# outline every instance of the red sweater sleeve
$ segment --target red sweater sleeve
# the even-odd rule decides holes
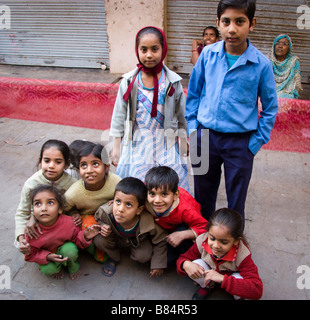
[[[80,230],[79,227],[74,226],[74,228],[71,241],[76,244],[77,247],[82,249],[86,249],[87,248],[92,244],[92,240],[86,240],[84,236],[84,234],[85,230]]]
[[[184,221],[186,225],[188,225],[190,229],[191,229],[195,232],[196,236],[196,237],[203,233],[207,232],[206,231],[207,220],[204,219],[201,215],[200,211],[196,211],[193,209],[192,211],[188,210],[184,211],[183,214],[183,221]]]
[[[206,232],[206,229],[207,221],[201,214],[201,208],[199,203],[185,190],[181,188],[179,188],[180,192],[180,202],[178,210],[182,215],[182,221],[191,229],[196,233],[196,237],[201,234]]]
[[[246,299],[257,300],[261,298],[263,293],[263,285],[262,281],[259,276],[257,267],[254,263],[250,255],[245,258],[239,266],[238,271],[243,278],[244,279],[237,279],[231,275],[225,275],[221,287],[229,293]]]
[[[31,247],[31,250],[29,255],[25,255],[25,261],[30,262],[34,262],[40,265],[45,265],[49,263],[50,261],[47,260],[47,256],[52,252],[49,251],[44,249]]]
[[[201,258],[201,255],[198,249],[196,242],[186,251],[186,252],[180,255],[176,262],[176,266],[177,270],[178,273],[183,276],[188,274],[182,269],[182,263],[188,260],[191,261]]]

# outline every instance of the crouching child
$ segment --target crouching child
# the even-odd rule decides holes
[[[43,274],[51,276],[56,279],[62,279],[64,275],[64,266],[68,269],[70,278],[74,280],[80,277],[81,272],[79,263],[77,262],[78,256],[78,248],[84,249],[90,246],[92,242],[92,238],[96,236],[100,230],[99,226],[93,225],[82,231],[79,227],[75,226],[73,217],[62,214],[64,206],[64,200],[59,190],[52,185],[40,185],[31,191],[30,195],[33,208],[33,215],[37,222],[41,232],[38,238],[31,238],[26,234],[26,239],[30,247],[30,253],[25,255],[26,262],[34,262],[38,264],[40,269]]]
[[[98,224],[102,226],[102,231],[94,238],[94,242],[97,248],[107,253],[110,258],[107,262],[103,264],[102,273],[106,276],[111,277],[115,272],[117,263],[120,262],[120,245],[131,247],[130,259],[142,263],[150,262],[150,277],[161,276],[165,268],[167,268],[167,243],[166,239],[167,233],[158,225],[154,221],[153,217],[148,212],[144,210],[147,196],[147,190],[145,184],[139,179],[132,177],[128,177],[121,180],[117,185],[115,189],[113,204],[108,203],[100,207],[95,214],[95,218]],[[108,224],[113,232],[106,232]]]

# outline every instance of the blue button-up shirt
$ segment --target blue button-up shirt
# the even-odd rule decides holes
[[[249,149],[254,155],[258,152],[262,145],[268,142],[270,138],[270,133],[274,125],[278,107],[276,88],[271,62],[258,50],[248,41],[248,49],[241,55],[233,66],[229,69],[226,57],[226,53],[224,49],[224,40],[205,47],[201,54],[194,68],[189,82],[185,116],[188,123],[188,127],[189,133],[196,129],[200,123],[206,128],[225,133],[239,133],[253,131],[249,144]],[[262,110],[258,118],[258,98],[260,98],[262,105]]]

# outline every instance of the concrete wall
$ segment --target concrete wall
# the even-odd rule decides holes
[[[152,25],[164,29],[164,0],[151,0],[139,1],[126,0],[120,1],[114,0],[105,0],[106,16],[107,30],[109,47],[110,67],[110,73],[125,73],[133,69],[138,62],[135,53],[135,37],[138,31],[145,26]]]

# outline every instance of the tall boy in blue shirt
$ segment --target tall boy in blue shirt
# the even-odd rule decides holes
[[[270,61],[249,42],[248,35],[254,28],[256,24],[255,13],[256,5],[255,0],[221,0],[218,5],[217,16],[217,25],[223,40],[207,47],[203,50],[194,68],[190,79],[186,104],[186,117],[188,124],[189,134],[197,129],[197,137],[191,147],[197,150],[198,157],[209,156],[209,170],[205,170],[197,164],[193,163],[194,175],[195,198],[201,204],[203,216],[208,220],[210,216],[215,210],[217,194],[221,176],[221,167],[224,163],[226,194],[227,192],[228,207],[237,211],[244,217],[245,202],[252,171],[254,157],[262,146],[269,141],[278,108],[275,81]],[[262,110],[258,118],[258,97],[262,104]],[[208,143],[203,142],[205,133],[209,134]]]

